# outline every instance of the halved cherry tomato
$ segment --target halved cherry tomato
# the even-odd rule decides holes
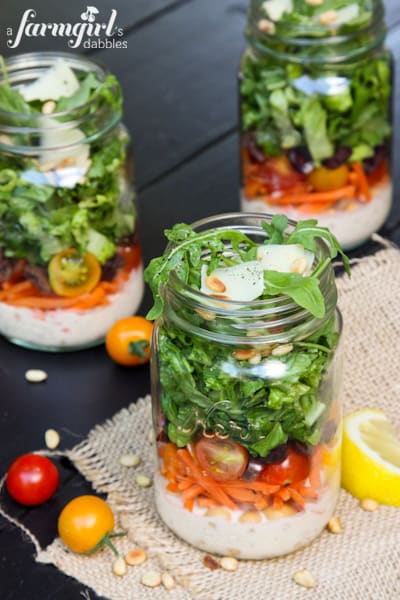
[[[6,483],[7,491],[13,499],[21,504],[28,506],[32,506],[39,505],[47,501],[55,492],[58,486],[59,480],[59,474],[56,466],[51,460],[44,456],[33,454],[24,454],[17,458],[11,465],[8,470],[6,478]]]
[[[246,469],[249,458],[247,450],[235,442],[229,439],[221,439],[217,437],[208,438],[203,436],[195,445],[194,449],[195,455],[200,465],[210,476],[219,481],[234,480],[240,478]]]
[[[302,177],[294,170],[286,156],[281,156],[277,157],[272,157],[267,159],[259,168],[259,175],[269,187],[272,193],[274,191],[287,190],[291,188],[302,181]]]
[[[82,257],[76,249],[70,248],[55,255],[51,260],[48,267],[49,280],[52,290],[57,294],[61,296],[72,297],[88,293],[96,287],[101,277],[101,265],[95,256],[90,253],[85,253]]]
[[[114,323],[107,333],[105,343],[107,352],[112,359],[119,364],[126,366],[134,366],[148,362],[150,355],[150,345],[153,328],[153,323],[140,316],[133,316],[121,319]]]
[[[343,164],[335,169],[329,169],[322,166],[315,169],[308,175],[307,179],[309,184],[318,192],[323,192],[332,191],[345,186],[347,183],[349,170],[347,164]]]
[[[271,485],[282,485],[295,483],[303,480],[308,477],[310,470],[310,461],[309,457],[296,452],[289,446],[287,458],[280,463],[270,464],[266,465],[260,475],[260,479]]]
[[[83,554],[91,552],[101,546],[103,541],[107,545],[109,536],[112,535],[115,523],[113,514],[111,509],[105,501],[93,495],[85,495],[76,497],[65,506],[60,515],[58,521],[58,532],[61,539],[66,546],[74,552]]]

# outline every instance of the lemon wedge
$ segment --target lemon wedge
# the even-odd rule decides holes
[[[400,506],[400,441],[397,437],[393,427],[382,410],[362,409],[351,413],[344,419],[342,457],[342,486],[354,496],[358,498],[370,498],[384,504]]]

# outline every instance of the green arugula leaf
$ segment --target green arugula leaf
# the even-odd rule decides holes
[[[311,276],[305,277],[296,273],[284,273],[266,270],[264,272],[265,290],[267,295],[273,296],[278,295],[287,295],[293,299],[298,305],[308,310],[314,317],[322,318],[325,313],[325,306],[323,296],[319,286],[319,281],[317,277]]]
[[[290,233],[286,241],[290,244],[301,244],[304,248],[313,252],[317,251],[316,239],[322,239],[328,242],[331,260],[339,254],[340,255],[347,274],[350,274],[350,266],[348,258],[343,252],[339,243],[335,236],[331,233],[329,229],[325,227],[319,226],[317,220],[304,220],[297,223],[292,233]]]

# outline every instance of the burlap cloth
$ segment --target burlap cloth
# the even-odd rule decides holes
[[[284,558],[265,561],[241,561],[237,572],[211,571],[203,566],[204,553],[193,548],[176,538],[161,522],[154,507],[152,488],[142,489],[134,482],[137,471],[151,474],[153,466],[153,449],[149,441],[150,419],[150,401],[147,397],[121,411],[112,419],[94,428],[86,440],[67,453],[76,466],[98,491],[107,493],[109,502],[118,516],[120,526],[130,531],[127,537],[117,539],[116,544],[121,553],[136,546],[146,547],[150,558],[143,566],[130,568],[124,578],[114,576],[111,569],[113,557],[108,550],[91,557],[82,557],[66,551],[58,539],[44,550],[38,550],[37,562],[51,563],[105,597],[115,600],[161,599],[190,600],[302,599],[311,597],[325,600],[400,600],[400,510],[383,506],[373,513],[363,512],[354,498],[342,490],[336,513],[344,523],[344,532],[337,536],[325,531],[308,547]],[[345,413],[360,407],[381,407],[399,428],[400,366],[400,253],[396,248],[385,248],[373,256],[362,259],[353,269],[351,279],[339,278],[340,306],[344,320],[344,397]],[[145,588],[140,582],[141,575],[147,570],[170,571],[180,584],[172,591]],[[292,576],[295,570],[307,568],[318,580],[317,587],[312,590],[301,588],[294,583]],[[143,463],[136,470],[120,466],[119,460],[123,453],[139,452]]]

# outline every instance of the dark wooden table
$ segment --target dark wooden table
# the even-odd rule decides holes
[[[242,0],[99,0],[95,4],[106,20],[112,8],[118,10],[117,21],[123,28],[127,49],[90,49],[84,51],[108,66],[120,79],[125,93],[125,122],[132,133],[139,195],[140,225],[145,261],[160,253],[164,246],[162,230],[178,221],[190,221],[208,215],[238,209],[238,173],[236,76],[239,59],[244,46],[243,33],[247,1]],[[148,367],[129,370],[115,365],[108,358],[103,347],[74,353],[50,354],[25,350],[0,339],[0,441],[0,474],[4,473],[11,462],[17,455],[44,447],[43,432],[52,426],[62,434],[61,448],[69,448],[84,438],[92,427],[150,390]],[[78,600],[85,595],[85,587],[50,566],[37,565],[34,561],[34,548],[21,532],[0,518],[0,600]],[[2,2],[0,8],[0,53],[10,55],[17,52],[55,49],[66,50],[66,42],[62,39],[25,38],[15,50],[7,48],[7,27],[17,28],[23,12],[34,5],[39,22],[76,22],[87,4],[73,0],[62,2],[19,0],[15,2]],[[56,518],[66,500],[91,488],[70,467],[61,465],[63,484],[54,498],[43,507],[26,510],[19,509],[4,497],[3,501],[38,537],[42,545],[48,544],[56,535]],[[397,200],[400,190],[400,104],[395,102],[395,148],[394,152],[395,202],[392,212],[381,233],[400,243],[400,208]],[[389,45],[398,60],[400,51],[400,3],[396,0],[386,0]],[[24,374],[27,368],[43,368],[50,376],[45,384],[31,385],[25,381]],[[377,248],[370,242],[356,252],[360,256],[372,252]],[[139,312],[144,315],[150,302],[148,293]],[[398,97],[400,59],[395,64]],[[98,597],[90,590],[90,599]]]

